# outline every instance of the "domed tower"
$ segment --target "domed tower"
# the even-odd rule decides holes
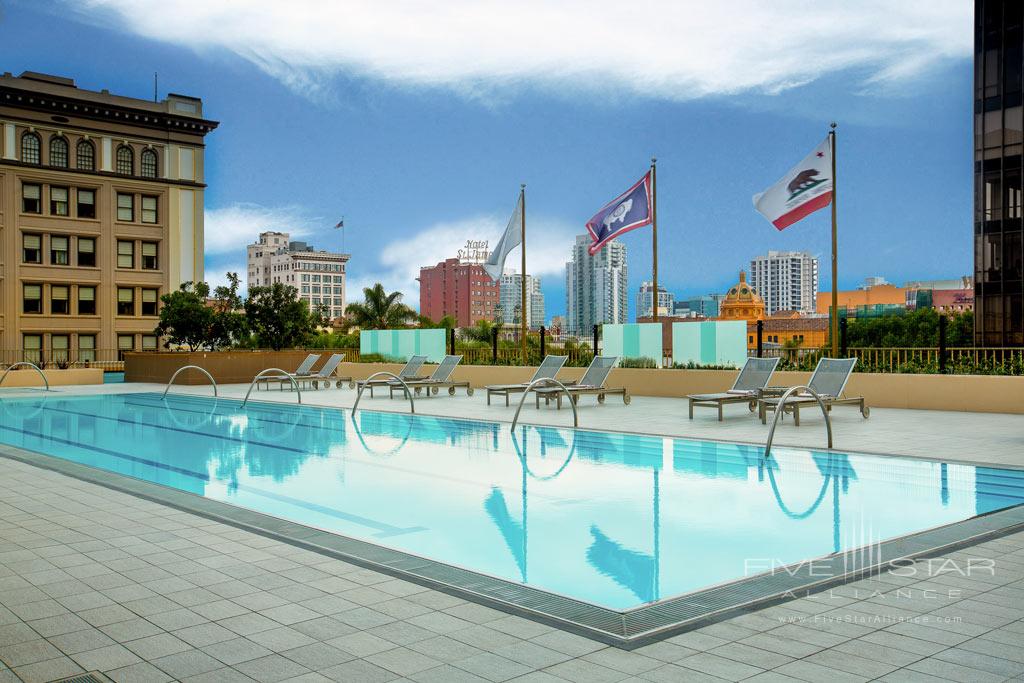
[[[746,279],[745,271],[741,270],[739,276],[739,282],[730,289],[721,304],[719,319],[726,320],[746,320],[752,322],[766,319],[764,299],[752,289]]]

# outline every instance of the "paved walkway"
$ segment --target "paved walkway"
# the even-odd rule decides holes
[[[753,681],[1006,681],[1024,678],[1024,532],[993,541],[926,563],[745,615],[628,652],[225,525],[15,461],[0,461],[0,681],[48,681],[87,670],[98,670],[118,681],[445,681]]]

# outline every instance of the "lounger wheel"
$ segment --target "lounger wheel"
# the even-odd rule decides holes
[[[473,396],[474,392],[474,389],[471,387],[467,387],[467,396]]]
[[[623,396],[623,401],[624,405],[629,405],[631,402],[631,397],[628,393],[624,393]]]
[[[414,389],[414,393],[417,397],[418,396],[421,394],[422,390],[422,388],[420,387],[415,387]]]
[[[750,401],[748,404],[748,410],[753,413],[756,409],[757,405],[757,401]]]
[[[353,380],[349,382],[348,387],[350,389],[354,389],[356,386],[356,384],[354,380]],[[340,386],[340,381],[339,383],[339,388]]]
[[[316,379],[312,382],[312,386],[314,390],[320,389],[319,388],[319,383]]]
[[[865,405],[862,410],[862,414],[863,418],[867,419],[869,417],[870,413],[870,409],[869,407]]]
[[[448,392],[450,396],[454,396],[456,392],[456,387],[452,386],[448,388]]]
[[[336,387],[337,389],[341,389],[343,385],[343,381],[339,380],[336,383]]]
[[[437,395],[439,391],[439,388],[435,386],[430,388],[430,393],[433,395]]]
[[[597,400],[599,404],[604,404],[605,402],[605,398],[606,398],[605,394],[598,394],[597,399]]]

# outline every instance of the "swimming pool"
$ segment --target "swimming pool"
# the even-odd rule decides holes
[[[767,462],[760,447],[689,439],[528,426],[510,433],[507,425],[472,420],[368,411],[359,412],[303,406],[218,400],[191,396],[137,393],[0,399],[0,443],[151,482],[559,596],[616,611],[626,611],[791,564],[938,527],[1024,503],[1024,472],[895,457],[777,448]]]

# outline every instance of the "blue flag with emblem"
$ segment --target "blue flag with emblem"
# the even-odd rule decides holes
[[[629,231],[651,224],[653,215],[651,177],[650,171],[625,192],[601,208],[586,224],[592,243],[588,250],[591,255],[596,254],[609,241]]]

